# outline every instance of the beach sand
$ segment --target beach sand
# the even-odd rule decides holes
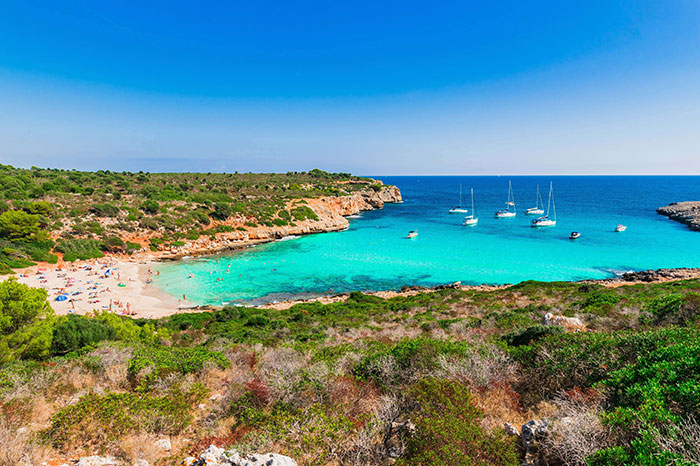
[[[16,271],[15,275],[0,276],[0,282],[14,276],[21,283],[34,287],[42,288],[47,291],[49,303],[58,315],[64,315],[72,313],[83,315],[96,311],[110,311],[116,314],[127,315],[134,317],[157,318],[194,309],[188,309],[188,303],[178,300],[148,283],[154,262],[148,259],[137,259],[123,260],[112,257],[54,265],[43,264]],[[65,296],[66,300],[56,300],[60,296]]]

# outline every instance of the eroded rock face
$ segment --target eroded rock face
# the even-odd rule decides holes
[[[294,460],[286,456],[272,453],[248,455],[242,456],[235,452],[227,453],[224,449],[211,445],[199,458],[189,457],[184,460],[181,464],[183,466],[298,466]]]
[[[688,201],[673,203],[667,206],[658,208],[657,213],[668,217],[673,220],[680,222],[686,225],[691,229],[696,231],[700,231],[700,201]]]
[[[188,255],[206,254],[243,247],[252,244],[280,239],[285,237],[343,230],[349,228],[348,216],[380,208],[386,203],[394,203],[402,201],[400,190],[394,186],[381,185],[376,190],[370,188],[355,192],[346,196],[328,196],[306,199],[306,205],[311,208],[318,218],[295,221],[295,225],[250,227],[245,231],[238,231],[219,233],[214,239],[204,236],[183,246],[165,252],[162,257],[172,259]],[[247,220],[243,218],[232,218],[229,223],[233,224]]]
[[[550,325],[563,327],[566,330],[575,332],[582,331],[586,331],[586,326],[581,319],[574,317],[568,317],[560,315],[553,315],[552,313],[548,313],[543,316],[542,321],[542,325]]]

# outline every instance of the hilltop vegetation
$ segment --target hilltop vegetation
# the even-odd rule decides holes
[[[55,252],[62,253],[67,261],[101,257],[105,251],[127,253],[140,249],[142,245],[132,239],[147,239],[152,249],[217,233],[263,226],[285,226],[309,219],[316,220],[316,215],[305,203],[304,199],[325,196],[344,196],[360,190],[379,189],[373,180],[344,173],[333,174],[318,170],[280,174],[167,173],[91,172],[38,168],[22,169],[0,164],[0,273],[8,273],[12,268],[25,267],[37,261],[57,262]]]
[[[288,455],[305,465],[516,465],[523,458],[522,441],[504,431],[506,421],[518,427],[533,418],[547,422],[547,433],[526,453],[531,464],[568,465],[697,465],[700,406],[700,279],[672,282],[607,288],[594,284],[528,282],[495,291],[449,289],[387,299],[352,292],[347,302],[298,304],[284,311],[231,307],[212,312],[175,315],[155,321],[123,318],[112,315],[55,317],[43,311],[29,315],[20,309],[35,308],[42,292],[11,282],[0,285],[0,347],[10,348],[19,337],[31,351],[4,351],[0,375],[0,443],[15,446],[6,452],[7,464],[22,464],[22,459],[99,451],[133,461],[140,457],[160,465],[176,464],[186,455],[200,453],[212,443],[249,452],[274,451]],[[581,318],[587,329],[581,333],[541,323],[545,313]],[[174,449],[167,453],[154,447],[156,439],[170,438]]]

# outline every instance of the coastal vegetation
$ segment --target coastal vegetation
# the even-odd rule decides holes
[[[103,313],[92,316],[53,316],[42,292],[11,281],[0,283],[0,442],[14,446],[4,453],[10,464],[98,452],[115,455],[126,461],[145,459],[156,465],[178,464],[185,455],[198,455],[211,444],[246,452],[273,451],[288,455],[305,465],[445,465],[515,465],[520,463],[559,465],[697,465],[700,406],[700,279],[606,287],[596,283],[528,282],[493,290],[459,289],[408,292],[390,299],[353,292],[346,301],[330,303],[303,302],[284,310],[230,307],[209,312],[183,313],[156,320],[134,319]],[[515,433],[531,419],[546,426],[533,440]],[[154,446],[163,437],[173,444],[167,452]],[[554,314],[565,325],[552,325]]]
[[[202,236],[214,237],[218,233],[236,231],[244,232],[255,227],[293,226],[308,219],[318,220],[316,213],[306,205],[305,199],[344,196],[360,191],[378,188],[378,184],[373,180],[344,173],[330,173],[315,169],[308,172],[291,172],[284,174],[224,173],[140,173],[100,171],[92,172],[40,168],[22,169],[0,164],[0,273],[8,273],[15,268],[27,267],[37,262],[57,263],[59,254],[67,261],[102,257],[105,252],[131,253],[145,246],[156,251],[165,247],[183,245]]]

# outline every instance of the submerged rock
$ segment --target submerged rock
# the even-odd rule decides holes
[[[183,466],[298,466],[294,460],[286,456],[272,453],[248,455],[241,456],[236,452],[227,453],[224,449],[211,445],[198,459],[191,457],[186,458],[181,464]]]

